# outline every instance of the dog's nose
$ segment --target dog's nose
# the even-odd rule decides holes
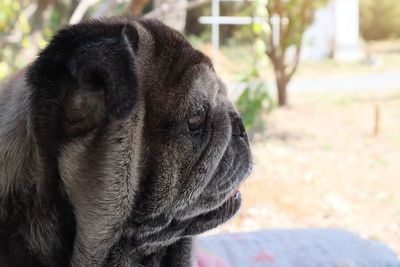
[[[237,117],[238,118],[234,118],[232,125],[232,135],[234,136],[238,136],[242,137],[246,136],[246,131],[243,122],[241,118]]]

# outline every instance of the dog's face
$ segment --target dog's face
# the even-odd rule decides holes
[[[33,124],[38,137],[38,142],[44,149],[45,164],[56,163],[59,174],[73,208],[76,219],[75,262],[110,260],[122,247],[145,250],[170,244],[180,238],[201,233],[224,222],[234,215],[240,206],[239,185],[250,170],[250,150],[246,134],[238,113],[228,100],[225,87],[216,74],[208,58],[190,46],[182,35],[156,21],[119,19],[105,21],[89,22],[73,26],[59,33],[42,53],[30,70],[28,80],[34,89],[32,97],[34,119]],[[44,181],[42,185],[45,189],[49,182]]]

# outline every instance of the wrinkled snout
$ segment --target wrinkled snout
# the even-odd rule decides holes
[[[235,136],[244,137],[246,136],[246,132],[242,119],[239,117],[237,117],[233,119],[232,124],[232,135]]]

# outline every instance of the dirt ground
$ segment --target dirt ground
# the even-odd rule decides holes
[[[268,130],[253,137],[252,147],[254,158],[254,171],[241,189],[243,196],[243,207],[241,213],[218,231],[249,231],[260,229],[307,227],[340,227],[357,233],[365,238],[383,241],[400,255],[400,90],[380,92],[380,90],[364,92],[357,91],[345,92],[304,92],[291,95],[291,107],[283,109],[276,109],[271,113],[265,115]],[[379,111],[379,135],[373,136],[377,106]]]

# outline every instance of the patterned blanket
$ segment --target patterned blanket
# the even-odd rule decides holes
[[[377,241],[365,240],[354,234],[344,230],[338,229],[299,229],[295,230],[268,230],[249,233],[225,234],[214,236],[199,237],[198,244],[199,249],[198,260],[199,267],[224,267],[228,266],[233,267],[400,267],[400,262],[398,257],[385,245]]]

